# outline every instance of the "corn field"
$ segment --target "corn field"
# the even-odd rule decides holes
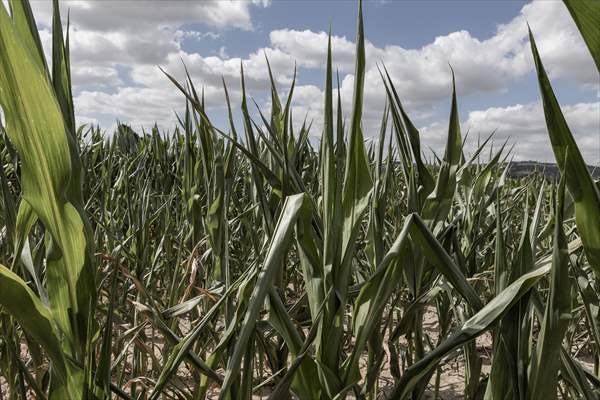
[[[174,132],[136,132],[121,123],[111,136],[94,126],[76,126],[70,73],[68,29],[63,31],[57,0],[54,4],[51,64],[46,61],[29,1],[11,0],[0,8],[0,103],[4,123],[0,125],[0,333],[0,399],[357,399],[599,399],[600,391],[600,185],[592,178],[562,113],[530,32],[531,47],[550,140],[561,176],[556,182],[536,173],[515,180],[509,176],[510,144],[493,145],[493,134],[465,155],[456,94],[452,93],[445,153],[426,162],[418,134],[384,65],[379,66],[387,97],[379,132],[363,132],[362,117],[365,68],[365,40],[361,4],[358,8],[353,109],[343,111],[329,45],[326,67],[322,132],[313,132],[308,121],[298,129],[291,112],[294,87],[278,88],[271,72],[271,109],[254,111],[241,74],[241,125],[234,117],[224,81],[230,124],[224,129],[212,125],[201,91],[189,75],[182,81],[163,71],[187,103]],[[600,71],[600,1],[564,0]],[[461,372],[454,395],[444,391],[444,378],[453,364]]]

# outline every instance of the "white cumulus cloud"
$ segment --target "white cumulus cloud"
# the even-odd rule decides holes
[[[224,29],[252,30],[251,8],[270,6],[269,0],[237,1],[207,0],[203,2],[149,0],[110,2],[70,0],[60,2],[63,18],[70,12],[72,72],[77,113],[83,117],[111,123],[116,119],[146,126],[156,122],[171,129],[175,124],[174,112],[182,109],[185,100],[157,67],[158,64],[178,79],[184,79],[184,62],[198,89],[203,89],[208,106],[217,114],[225,112],[222,78],[227,83],[234,106],[240,99],[240,67],[243,63],[249,95],[259,94],[261,106],[270,107],[266,93],[269,84],[265,54],[269,59],[280,92],[283,96],[291,83],[295,64],[300,68],[294,98],[294,116],[301,120],[305,115],[314,120],[312,135],[320,137],[323,95],[322,86],[304,83],[303,74],[311,70],[324,75],[328,33],[283,28],[270,31],[266,46],[249,50],[246,57],[229,57],[229,43],[218,42]],[[379,47],[366,40],[367,64],[366,68],[363,123],[366,136],[376,136],[385,99],[384,90],[377,66],[385,64],[404,103],[416,124],[423,126],[423,134],[437,150],[444,141],[435,138],[445,128],[445,122],[431,122],[431,115],[440,115],[439,105],[451,95],[450,63],[455,71],[459,98],[470,95],[504,92],[534,70],[527,33],[527,22],[532,27],[543,60],[551,79],[571,80],[581,87],[600,89],[598,73],[576,27],[561,1],[536,0],[523,6],[519,14],[505,24],[499,25],[491,38],[477,38],[465,29],[436,37],[420,48],[407,48],[395,42]],[[533,103],[472,111],[468,115],[465,128],[482,132],[498,129],[499,134],[542,141],[539,107]],[[353,39],[333,34],[332,38],[334,67],[340,71],[342,104],[345,114],[351,111],[352,103],[355,43]],[[575,115],[588,122],[597,112],[597,102],[564,106],[578,131],[578,139],[591,146],[587,154],[592,158],[598,130],[575,119]],[[51,49],[51,2],[43,0],[32,2],[46,52]],[[183,43],[185,39],[214,41],[217,52],[213,56],[186,50]],[[523,158],[551,158],[551,151],[540,145],[538,152],[522,149]],[[206,30],[188,29],[185,24],[201,22]],[[366,30],[368,39],[369,23],[367,19]]]
[[[526,104],[520,104],[504,107],[492,107],[482,110],[470,111],[461,124],[463,135],[468,131],[470,136],[468,150],[472,151],[476,142],[476,137],[485,138],[494,131],[493,142],[499,146],[508,140],[508,146],[514,146],[512,153],[516,160],[540,160],[553,162],[554,158],[546,126],[543,109],[540,101]],[[562,106],[561,109],[586,162],[592,165],[600,165],[600,102],[580,103]],[[423,127],[421,131],[423,143],[436,151],[439,155],[443,153],[448,127],[447,122],[439,121]]]

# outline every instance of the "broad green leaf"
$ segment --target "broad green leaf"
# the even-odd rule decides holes
[[[530,40],[538,78],[548,132],[556,160],[561,172],[566,175],[566,184],[575,204],[575,215],[578,231],[581,236],[588,261],[594,270],[596,278],[600,277],[600,192],[591,175],[563,115],[548,78],[539,55],[533,36],[530,30]]]
[[[569,11],[579,30],[593,58],[597,68],[600,74],[600,29],[598,28],[600,25],[600,3],[596,0],[562,0]]]
[[[25,47],[29,49],[32,53],[32,59],[38,67],[42,73],[48,73],[48,69],[45,56],[34,17],[29,1],[25,0],[10,0],[9,4],[12,18],[19,37],[26,43]]]
[[[5,267],[0,264],[0,286],[2,290],[0,298],[0,303],[19,323],[27,333],[29,335],[42,345],[48,356],[52,361],[58,378],[66,383],[67,375],[67,370],[66,361],[59,342],[58,334],[55,328],[52,316],[48,308],[42,304],[39,299],[21,278]]]
[[[31,24],[27,12],[20,12],[10,17],[4,7],[0,7],[0,103],[6,116],[6,131],[20,156],[21,170],[22,198],[28,203],[47,230],[47,282],[49,301],[56,325],[61,332],[61,345],[66,353],[83,364],[87,346],[90,312],[95,303],[94,273],[91,267],[91,244],[86,240],[87,229],[82,209],[80,182],[77,178],[80,171],[73,172],[73,163],[78,157],[73,134],[68,132],[48,74],[41,67],[38,53],[28,48],[35,41],[25,27]],[[83,386],[74,387],[84,382],[74,376],[69,390],[77,398],[83,395]],[[16,232],[22,238],[26,237],[26,232]]]

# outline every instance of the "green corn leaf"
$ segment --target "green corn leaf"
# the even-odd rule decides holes
[[[76,131],[71,89],[70,67],[69,63],[68,46],[68,37],[66,44],[63,37],[62,24],[59,9],[58,0],[53,0],[53,32],[52,55],[52,76],[55,93],[65,120],[65,125],[70,134],[74,136]]]
[[[418,131],[408,116],[401,103],[400,99],[389,74],[386,68],[384,67],[387,80],[386,89],[391,107],[392,113],[396,115],[394,119],[396,126],[396,134],[401,135],[408,138],[412,152],[412,156],[416,165],[418,173],[418,179],[421,186],[419,197],[425,198],[434,190],[435,183],[422,158],[421,150],[420,135]]]
[[[503,339],[504,331],[501,327],[497,327],[493,333],[493,347],[492,364],[489,378],[485,394],[485,400],[502,399],[508,399],[513,397],[513,393],[512,374],[513,370],[509,354]],[[498,296],[508,286],[510,271],[509,264],[507,259],[505,242],[502,221],[503,215],[500,206],[500,194],[498,193],[496,199],[496,233],[494,263],[494,295]]]
[[[88,339],[87,332],[90,310],[95,303],[95,287],[90,254],[91,245],[86,238],[88,232],[81,209],[81,188],[77,187],[79,170],[74,173],[72,168],[77,150],[73,145],[74,136],[66,129],[61,111],[47,73],[40,68],[39,54],[26,47],[32,43],[31,35],[20,36],[25,30],[16,26],[26,26],[29,22],[17,21],[13,18],[27,18],[27,13],[19,13],[10,18],[4,7],[0,7],[0,92],[0,103],[6,115],[6,131],[20,156],[21,168],[22,197],[45,226],[47,233],[47,286],[51,309],[63,339],[61,345],[68,354],[82,363]],[[83,395],[83,387],[69,387],[76,398]],[[27,233],[17,232],[18,237],[25,238]]]
[[[575,216],[577,225],[589,263],[593,267],[596,277],[600,277],[600,191],[592,178],[571,132],[563,115],[548,78],[539,55],[532,32],[529,31],[531,46],[535,63],[548,132],[556,160],[561,172],[566,175],[566,185],[575,203]]]
[[[596,0],[562,0],[569,11],[579,30],[593,58],[599,73],[600,71],[600,29],[597,28],[600,26],[600,3]]]
[[[234,291],[246,276],[241,276],[236,283],[230,286],[223,295],[206,313],[192,330],[174,346],[167,359],[162,369],[152,392],[149,397],[152,400],[158,399],[161,395],[162,391],[176,371],[183,360],[190,355],[190,351],[200,335],[228,298]],[[233,332],[233,327],[231,324],[229,329],[230,333],[226,333],[214,352],[219,351],[225,343],[224,339]],[[161,319],[155,317],[159,323],[159,327],[166,328],[166,324]],[[209,361],[206,370],[211,371],[214,366],[214,362]]]
[[[2,199],[4,218],[6,225],[6,233],[9,238],[9,243],[14,246],[16,228],[17,212],[14,195],[11,192],[2,163],[0,161],[0,187],[2,194]]]
[[[560,182],[557,194],[556,216],[554,232],[553,253],[553,259],[550,274],[550,289],[545,311],[537,344],[536,359],[534,360],[536,367],[532,369],[532,374],[529,378],[529,399],[556,399],[562,342],[571,318],[571,288],[569,276],[569,256],[567,248],[567,240],[563,228],[563,209],[565,190],[565,177],[563,176]]]
[[[433,192],[426,200],[423,209],[423,215],[426,220],[433,221],[434,225],[438,222],[445,220],[450,212],[456,189],[456,175],[462,158],[462,139],[457,104],[454,74],[452,70],[452,77],[453,89],[451,109],[446,147],[442,164],[438,174],[435,188]]]
[[[48,70],[44,53],[36,24],[30,4],[28,0],[10,0],[9,4],[13,22],[20,38],[24,41],[25,47],[31,51],[32,55],[32,60],[37,65],[41,72],[47,74]]]
[[[404,399],[428,372],[437,365],[446,354],[472,340],[493,327],[495,323],[515,305],[519,303],[520,299],[530,291],[540,279],[548,274],[551,270],[552,256],[546,256],[537,262],[534,270],[520,277],[512,283],[463,324],[461,328],[418,362],[409,367],[391,392],[391,398]],[[574,241],[569,245],[568,254],[576,252],[581,248],[580,241]]]
[[[365,51],[362,8],[359,4],[358,27],[356,49],[356,66],[354,80],[354,95],[350,129],[344,181],[342,205],[344,215],[342,241],[342,264],[348,264],[348,257],[351,257],[358,226],[368,205],[373,185],[367,156],[365,150],[361,124],[364,88],[365,66]],[[342,267],[342,274],[335,280],[344,286],[347,281],[347,268]],[[338,287],[338,291],[343,289]]]
[[[336,249],[325,249],[325,254],[329,259],[324,259],[323,278],[324,289],[320,293],[328,292],[333,286],[334,292],[325,307],[323,326],[319,333],[317,363],[322,386],[331,398],[340,391],[339,370],[339,355],[343,330],[343,317],[347,302],[349,282],[356,241],[364,215],[368,208],[373,185],[362,129],[362,117],[365,71],[365,46],[362,5],[359,1],[357,25],[356,54],[354,81],[354,94],[345,164],[343,183],[341,190],[341,199],[334,194],[328,194],[328,200],[334,202],[332,220],[327,222],[336,228],[327,233],[331,236],[325,239],[328,245],[331,240],[335,241]],[[326,190],[331,191],[340,187],[342,165],[339,152],[336,158],[336,184],[330,183]],[[338,127],[337,151],[341,151],[340,124],[338,119]],[[337,211],[341,203],[341,216],[337,216]],[[319,303],[314,301],[313,310]]]
[[[301,399],[309,400],[320,396],[320,389],[316,382],[318,382],[317,371],[314,359],[302,356],[305,351],[305,347],[303,343],[302,338],[291,317],[285,308],[279,295],[273,286],[269,290],[268,300],[269,302],[269,322],[280,334],[283,338],[289,349],[292,357],[302,357],[292,380],[291,385],[293,392]]]
[[[523,276],[510,285],[464,324],[461,329],[405,372],[400,381],[395,387],[393,393],[394,398],[404,399],[412,389],[429,370],[437,365],[444,355],[456,348],[467,343],[487,330],[526,293],[536,284],[539,279],[549,272],[550,266],[546,265]]]
[[[276,272],[276,268],[280,268],[282,259],[287,251],[296,220],[305,201],[305,194],[300,194],[287,197],[269,245],[264,263],[251,296],[249,303],[234,350],[228,362],[224,380],[219,397],[224,399],[234,379],[239,373],[242,359],[255,328],[258,316],[268,291]]]
[[[0,304],[16,319],[26,332],[42,346],[53,363],[58,378],[64,383],[67,381],[67,365],[60,344],[58,335],[54,325],[53,318],[48,308],[42,304],[39,299],[21,278],[5,267],[0,264],[0,286],[2,289],[2,296],[0,296]]]
[[[346,362],[345,383],[350,384],[358,379],[356,367],[362,351],[380,318],[381,313],[389,297],[399,282],[402,274],[402,265],[399,261],[405,258],[407,253],[410,249],[410,240],[424,255],[454,286],[476,311],[482,308],[481,300],[451,258],[429,230],[418,214],[411,214],[407,219],[401,232],[375,272],[363,287],[356,301],[352,327],[356,340],[352,354]]]

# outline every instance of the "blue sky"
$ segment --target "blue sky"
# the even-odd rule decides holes
[[[410,48],[420,47],[427,44],[436,36],[463,29],[469,31],[476,37],[485,38],[493,35],[499,22],[509,22],[527,2],[518,0],[510,1],[469,1],[365,1],[363,10],[369,40],[380,47],[390,43],[397,43]],[[229,44],[232,55],[241,56],[247,55],[250,49],[267,43],[269,31],[284,28],[302,30],[309,29],[315,31],[327,30],[331,23],[334,34],[353,38],[356,33],[357,4],[352,0],[300,1],[274,1],[266,9],[252,9],[252,17],[256,31],[249,33],[233,30],[226,32],[223,36],[222,44]],[[211,51],[208,41],[206,47],[200,46],[196,49],[202,51]]]
[[[225,119],[221,75],[226,79],[235,106],[239,104],[239,66],[242,61],[247,75],[249,93],[262,108],[269,109],[268,82],[264,53],[268,55],[277,78],[279,93],[286,96],[295,62],[298,66],[298,79],[294,99],[294,114],[299,125],[306,114],[313,121],[313,141],[319,141],[323,92],[326,31],[332,26],[335,66],[339,68],[344,111],[351,109],[354,43],[357,7],[354,1],[300,1],[286,0],[224,1],[208,0],[204,2],[143,0],[118,2],[62,1],[63,16],[69,8],[71,16],[71,42],[76,112],[80,122],[93,122],[110,131],[118,120],[129,123],[138,130],[157,122],[162,128],[172,130],[175,125],[175,112],[182,110],[183,98],[157,69],[158,64],[181,79],[183,71],[181,60],[185,62],[196,85],[205,89],[210,114],[216,125],[224,125]],[[568,121],[589,164],[600,164],[600,134],[599,75],[568,13],[560,1],[364,1],[365,28],[367,41],[367,67],[365,109],[363,122],[367,137],[376,135],[384,101],[384,94],[375,63],[385,63],[414,122],[420,129],[424,144],[436,151],[442,151],[446,133],[451,85],[449,63],[455,69],[463,133],[469,130],[472,138],[466,149],[473,148],[477,134],[484,136],[497,129],[495,142],[508,140],[515,145],[515,159],[552,160],[526,33],[526,20],[532,26],[542,57]],[[50,43],[50,1],[36,1],[33,6],[46,48]]]

